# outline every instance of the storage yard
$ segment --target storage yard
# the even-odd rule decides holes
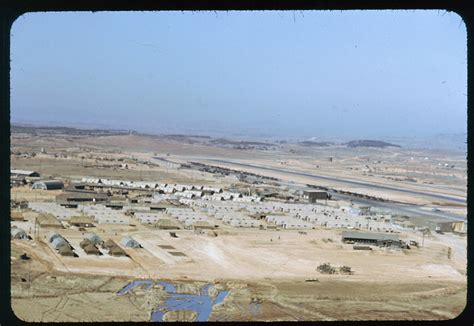
[[[209,295],[213,308],[208,320],[240,320],[439,319],[453,318],[464,309],[466,288],[466,162],[462,155],[389,148],[311,147],[295,144],[239,149],[221,145],[204,138],[175,139],[136,135],[80,136],[71,141],[67,135],[13,134],[12,139],[11,170],[12,306],[16,316],[29,321],[146,321],[157,316],[157,308],[170,293],[159,284],[135,288],[121,297],[116,293],[133,280],[165,280],[176,286],[178,293],[198,293],[207,283],[227,293],[220,301]],[[199,309],[192,313],[180,310],[161,316],[165,320],[197,320]],[[35,296],[46,299],[36,306]],[[75,290],[64,294],[68,286]],[[76,309],[88,314],[77,314]]]

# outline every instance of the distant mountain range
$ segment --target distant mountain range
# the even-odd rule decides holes
[[[467,132],[455,133],[442,133],[431,136],[405,136],[377,137],[377,140],[353,140],[343,139],[336,137],[330,137],[323,139],[316,137],[307,138],[302,140],[296,136],[290,137],[251,137],[250,135],[235,137],[237,135],[218,135],[210,133],[206,134],[195,134],[184,132],[180,134],[152,133],[160,137],[177,138],[195,138],[210,139],[214,138],[213,142],[223,142],[223,138],[227,138],[228,143],[247,142],[257,145],[272,145],[268,143],[277,143],[281,144],[290,143],[296,143],[303,146],[314,147],[341,146],[345,146],[353,148],[362,147],[382,148],[389,147],[400,147],[417,149],[446,150],[461,152],[467,152]],[[64,133],[72,135],[83,135],[87,134],[100,135],[141,134],[143,133],[131,130],[94,126],[84,127],[86,126],[74,126],[55,124],[19,123],[11,122],[11,130],[13,133],[30,132],[36,131],[44,134],[51,134]]]

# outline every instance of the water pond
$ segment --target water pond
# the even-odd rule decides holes
[[[164,302],[164,304],[156,308],[151,314],[151,321],[158,322],[163,321],[163,316],[167,311],[176,310],[186,310],[195,311],[197,315],[196,321],[207,321],[213,309],[214,305],[221,303],[229,293],[226,290],[218,291],[215,298],[209,296],[209,289],[214,285],[206,284],[200,289],[198,294],[185,294],[176,292],[176,288],[173,284],[166,282],[147,280],[137,280],[128,284],[118,292],[118,295],[123,295],[134,288],[141,285],[145,285],[145,289],[150,289],[155,284],[159,284],[163,286],[168,295]]]

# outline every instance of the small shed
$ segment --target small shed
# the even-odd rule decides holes
[[[15,239],[26,240],[28,239],[28,235],[27,234],[23,229],[19,228],[11,228],[11,239]]]
[[[140,245],[137,241],[132,238],[128,236],[126,236],[122,238],[121,243],[123,246],[128,247],[135,248],[139,248],[140,246]]]
[[[311,190],[307,190],[303,192],[303,198],[307,200],[311,203],[315,203],[317,199],[318,200],[325,200],[329,199],[329,196],[327,192],[325,191]]]
[[[436,222],[435,231],[447,232],[451,232],[453,231],[454,223],[451,221],[441,221],[437,223]]]
[[[40,181],[33,182],[32,189],[51,190],[55,190],[62,189],[64,188],[64,184],[62,181],[58,180],[44,180]]]

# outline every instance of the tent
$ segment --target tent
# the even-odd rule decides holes
[[[194,222],[192,225],[194,229],[214,229],[214,226],[210,225],[208,222],[204,221],[196,221],[198,222]]]
[[[115,246],[110,248],[109,253],[110,255],[115,256],[126,256],[126,254],[124,250],[117,245]]]
[[[51,232],[49,233],[48,234],[48,241],[51,242],[57,238],[61,238],[63,237],[59,234],[55,232]]]
[[[86,253],[86,254],[90,255],[92,254],[96,255],[100,255],[100,252],[97,247],[96,247],[92,244],[88,244],[88,245],[83,248],[83,249]]]
[[[62,256],[69,256],[73,257],[74,256],[74,252],[72,250],[70,246],[66,245],[61,247],[60,247],[58,251]]]
[[[85,239],[80,242],[80,247],[83,249],[87,246],[93,243],[88,239]]]
[[[168,219],[160,219],[155,223],[155,227],[156,227],[159,229],[165,230],[174,229],[179,229],[179,228],[172,220]]]
[[[118,245],[111,239],[108,239],[107,241],[102,244],[102,247],[106,249],[112,249],[110,248],[114,247]]]
[[[69,224],[80,227],[89,227],[93,226],[93,222],[91,218],[87,216],[74,216],[70,218],[69,223]]]

